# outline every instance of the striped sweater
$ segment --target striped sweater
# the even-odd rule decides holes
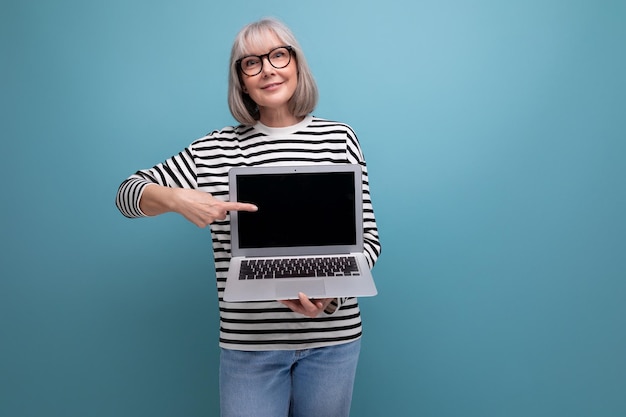
[[[235,166],[300,165],[320,163],[355,163],[363,167],[363,196],[364,252],[371,268],[376,261],[381,249],[370,195],[366,164],[355,133],[348,125],[308,116],[301,123],[285,128],[271,128],[259,123],[253,126],[228,127],[211,133],[195,141],[183,151],[152,168],[138,171],[121,183],[115,203],[123,215],[130,218],[145,217],[138,205],[142,192],[147,185],[154,183],[170,187],[181,187],[206,191],[215,197],[226,201],[229,197],[228,182],[228,170]],[[220,317],[220,346],[227,349],[250,350],[305,349],[348,342],[361,337],[362,328],[360,311],[356,298],[336,300],[324,313],[313,319],[293,312],[278,302],[227,303],[222,298],[230,257],[230,224],[228,216],[224,221],[215,221],[211,228]]]

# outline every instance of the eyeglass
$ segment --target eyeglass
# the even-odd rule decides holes
[[[292,46],[282,46],[270,50],[267,54],[259,55],[252,55],[246,56],[236,61],[237,67],[245,74],[249,76],[254,76],[260,73],[262,70],[264,62],[264,58],[267,58],[270,64],[275,68],[280,69],[286,67],[290,63],[293,50]]]

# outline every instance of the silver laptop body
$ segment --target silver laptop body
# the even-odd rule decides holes
[[[229,185],[230,201],[249,202],[258,205],[258,212],[231,212],[231,260],[223,299],[230,302],[296,299],[301,291],[310,298],[327,298],[377,295],[377,290],[363,252],[362,177],[361,166],[354,164],[319,164],[302,166],[248,167],[232,168],[229,172]],[[280,269],[263,270],[269,264],[280,264]]]

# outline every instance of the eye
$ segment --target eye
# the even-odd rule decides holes
[[[258,57],[248,57],[250,58],[245,58],[242,62],[242,64],[244,68],[248,68],[253,67],[259,65],[260,60],[259,59]]]
[[[272,51],[271,55],[271,59],[280,60],[287,59],[289,56],[289,52],[286,48],[282,47]]]

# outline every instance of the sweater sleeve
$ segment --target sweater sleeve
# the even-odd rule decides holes
[[[370,192],[368,172],[365,160],[357,138],[353,131],[349,128],[349,139],[347,143],[348,148],[347,150],[349,162],[358,164],[362,166],[363,218],[364,252],[370,268],[373,268],[381,252],[381,246]]]
[[[156,184],[173,188],[197,188],[197,180],[196,167],[191,146],[180,152],[180,153],[149,169],[145,169],[138,171],[123,181],[118,189],[116,197],[116,206],[123,215],[129,218],[145,217],[146,216],[141,210],[139,204],[145,187],[152,184]]]
[[[362,168],[363,214],[364,254],[370,268],[373,268],[377,260],[381,253],[381,246],[376,222],[370,192],[367,165],[357,137],[354,131],[347,125],[347,158],[349,163],[359,164]],[[337,298],[330,303],[324,311],[325,314],[332,315],[338,311],[348,298]]]

